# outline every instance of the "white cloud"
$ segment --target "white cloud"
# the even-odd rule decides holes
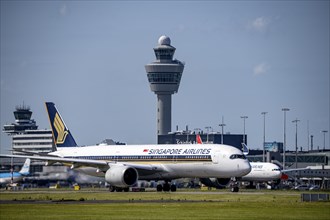
[[[253,75],[256,76],[260,75],[265,74],[270,70],[270,65],[264,62],[262,63],[261,63],[255,66],[253,70]]]
[[[62,16],[66,16],[68,12],[68,8],[66,4],[62,4],[59,10],[59,14]]]
[[[251,21],[247,24],[247,28],[250,30],[254,30],[259,32],[263,32],[267,30],[269,27],[269,25],[271,21],[269,18],[261,17],[259,17],[257,18],[252,21]]]

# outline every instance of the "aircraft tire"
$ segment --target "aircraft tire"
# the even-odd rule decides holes
[[[175,184],[173,184],[170,186],[170,190],[173,192],[176,192],[177,190],[177,188]]]
[[[231,188],[231,192],[239,192],[239,187],[236,186]]]
[[[116,187],[116,192],[122,192],[123,190],[124,189],[120,187]]]
[[[162,192],[163,190],[163,186],[160,184],[158,184],[157,187],[157,192]]]
[[[163,191],[165,192],[169,192],[171,188],[169,183],[164,183],[163,186]]]
[[[116,187],[112,186],[110,186],[109,189],[110,192],[115,192]]]

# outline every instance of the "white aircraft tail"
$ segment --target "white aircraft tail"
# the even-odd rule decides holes
[[[20,174],[24,175],[28,175],[30,170],[30,160],[31,159],[27,158],[22,168],[19,172]]]

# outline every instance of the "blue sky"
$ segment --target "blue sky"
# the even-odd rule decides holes
[[[246,131],[250,148],[261,149],[263,138],[263,119],[261,112],[266,111],[266,141],[283,141],[283,107],[291,108],[287,115],[287,143],[289,151],[294,149],[295,127],[291,120],[299,119],[298,130],[298,146],[307,149],[308,138],[307,131],[308,121],[310,135],[314,135],[314,148],[323,146],[323,135],[320,131],[329,129],[329,1],[164,1],[156,2],[141,1],[1,1],[1,126],[14,121],[13,112],[16,105],[23,104],[29,105],[40,128],[50,128],[43,102],[51,101],[56,104],[79,145],[95,144],[106,138],[131,144],[156,144],[156,95],[150,91],[144,65],[155,60],[153,49],[157,44],[158,38],[164,34],[170,37],[173,45],[177,49],[174,57],[186,63],[179,91],[172,99],[172,130],[177,125],[183,130],[187,124],[191,130],[211,126],[214,131],[220,131],[219,124],[223,115],[226,126],[224,132],[243,133],[243,121],[240,116],[247,115]],[[10,138],[1,133],[1,152],[5,153],[10,146]],[[329,146],[329,132],[326,137],[326,145]]]

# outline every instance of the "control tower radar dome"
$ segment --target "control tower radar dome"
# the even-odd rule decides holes
[[[158,43],[160,45],[171,45],[171,41],[169,37],[165,35],[163,35],[159,38]]]

